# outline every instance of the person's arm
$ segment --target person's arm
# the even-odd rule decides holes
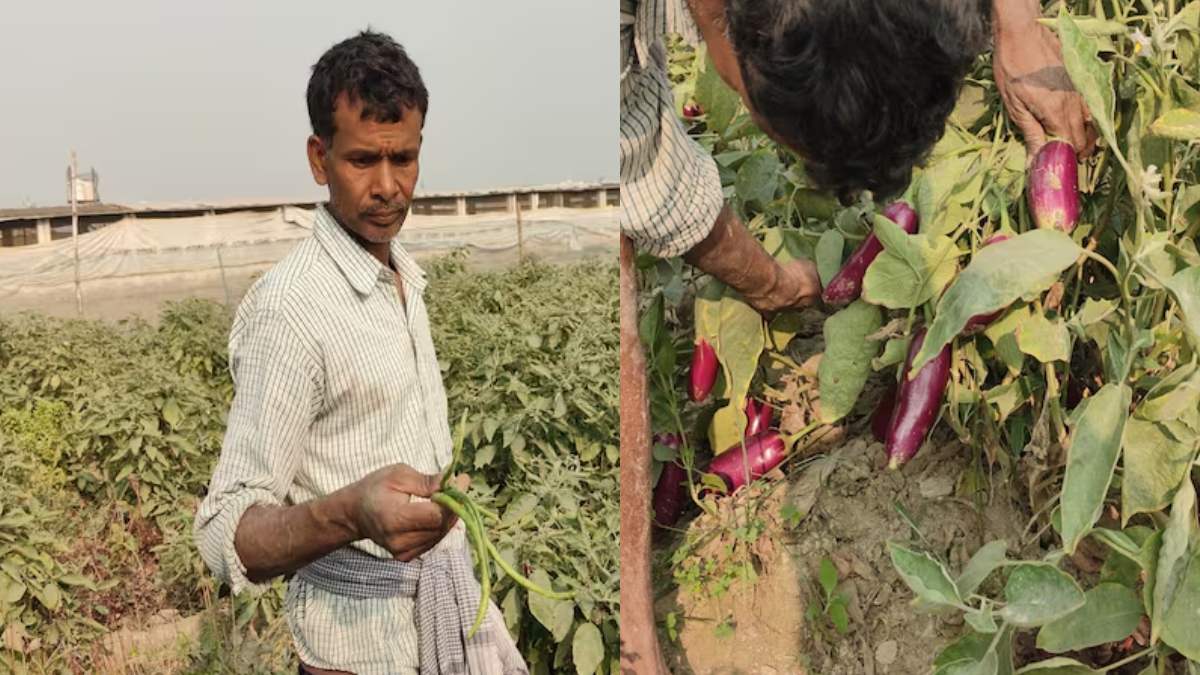
[[[694,21],[703,38],[708,53],[717,72],[725,83],[745,100],[745,91],[740,69],[732,44],[727,35],[724,0],[687,0]]]
[[[380,472],[320,499],[298,505],[284,505],[306,445],[309,431],[322,405],[323,375],[312,345],[308,344],[284,315],[268,310],[259,310],[235,324],[230,344],[231,366],[236,392],[230,411],[222,451],[207,494],[196,516],[195,535],[201,556],[217,578],[230,583],[236,593],[292,571],[341,546],[366,537],[385,543],[390,552],[410,559],[435,544],[454,521],[447,512],[428,502],[410,504],[409,495],[428,495],[437,480],[399,466],[384,468],[398,476],[389,481],[379,478]]]
[[[1081,97],[1073,87],[1062,60],[1060,41],[1050,29],[1038,23],[1041,12],[1040,0],[992,0],[992,25],[994,42],[993,63],[994,78],[1010,119],[1021,129],[1031,162],[1034,153],[1052,136],[1060,137],[1070,142],[1081,155],[1090,154],[1096,141],[1096,133],[1090,122],[1090,115]]]
[[[686,261],[720,280],[743,295],[746,302],[759,311],[765,313],[814,304],[821,291],[820,283],[815,266],[811,261],[801,260],[782,265],[770,255],[734,214],[727,204],[718,215],[716,223],[707,237],[683,256]]]
[[[367,537],[379,544],[399,560],[408,562],[434,547],[456,522],[453,514],[433,502],[410,502],[410,496],[429,497],[439,488],[440,476],[422,474],[405,465],[399,464],[381,469],[358,481],[325,497],[292,506],[255,505],[245,511],[237,527],[234,544],[249,580],[258,583],[294,571],[334,550]],[[460,477],[459,489],[467,488]]]

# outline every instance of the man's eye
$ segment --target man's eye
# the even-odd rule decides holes
[[[370,158],[357,157],[351,159],[350,162],[355,166],[359,168],[366,168],[370,166],[375,162]]]

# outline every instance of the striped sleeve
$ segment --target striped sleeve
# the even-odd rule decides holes
[[[675,113],[673,92],[666,73],[666,56],[660,31],[673,30],[693,40],[697,37],[694,26],[679,0],[649,0],[638,5],[634,24],[622,26],[622,31],[632,39],[623,41],[620,116],[620,161],[622,200],[622,229],[642,252],[661,257],[681,255],[699,243],[711,231],[724,201],[717,165],[710,154],[689,137]]]
[[[268,585],[251,582],[233,544],[236,529],[245,511],[254,504],[282,505],[299,465],[311,425],[319,409],[321,374],[315,358],[283,315],[267,310],[256,310],[232,328],[230,340],[231,369],[236,392],[230,411],[222,451],[206,497],[198,510],[194,534],[203,560],[217,578],[231,585],[235,594],[247,589],[258,592]]]

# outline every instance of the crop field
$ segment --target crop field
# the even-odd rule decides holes
[[[1016,673],[1200,674],[1200,529],[1196,501],[1200,411],[1200,2],[1066,1],[1043,20],[1060,37],[1067,73],[1086,103],[1102,139],[1094,155],[1078,161],[1069,145],[1052,143],[1031,159],[1003,110],[987,54],[977,61],[941,140],[898,202],[842,204],[811,187],[797,158],[757,131],[735,93],[725,87],[703,52],[675,42],[669,51],[677,108],[691,134],[713,153],[735,210],[778,259],[815,259],[826,294],[822,307],[763,318],[727,288],[673,260],[642,259],[641,333],[648,350],[657,470],[656,615],[673,672],[1012,674]]]
[[[193,519],[220,451],[232,394],[226,343],[231,318],[227,308],[206,300],[168,303],[155,323],[66,320],[33,313],[0,317],[0,672],[33,673],[295,673],[296,662],[282,608],[282,580],[262,595],[230,597],[205,569],[192,538]],[[430,280],[426,295],[453,421],[466,413],[462,470],[472,475],[471,499],[500,517],[485,526],[499,553],[538,584],[574,593],[574,600],[553,600],[530,594],[493,568],[493,596],[534,673],[616,673],[618,635],[617,502],[617,272],[615,264],[588,262],[561,266],[529,263],[500,271],[469,271],[461,255],[425,263]]]

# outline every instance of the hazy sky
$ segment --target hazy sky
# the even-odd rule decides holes
[[[321,198],[326,192],[312,181],[303,151],[309,130],[304,94],[311,67],[328,47],[370,25],[395,37],[419,66],[431,96],[418,190],[433,191],[617,178],[618,64],[617,3],[606,0],[491,0],[423,2],[383,1],[207,0],[201,3],[140,0],[5,3],[0,31],[0,208],[64,203],[68,150],[76,148],[81,170],[96,167],[103,201],[212,200],[248,197]]]

